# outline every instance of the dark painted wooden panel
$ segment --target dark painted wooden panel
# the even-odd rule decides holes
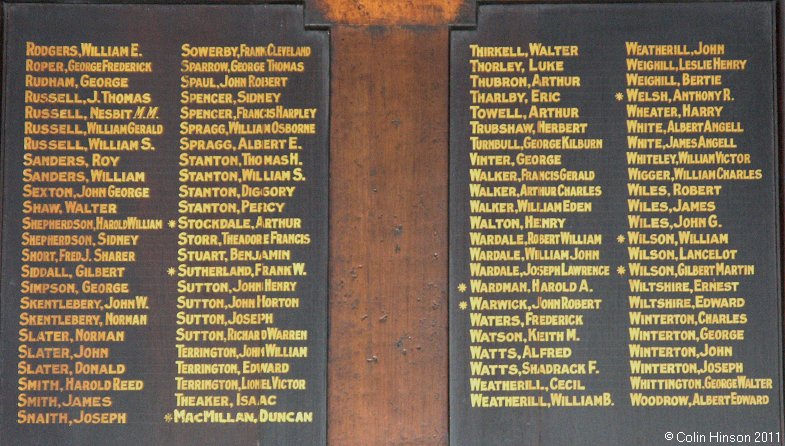
[[[327,262],[329,33],[305,30],[301,6],[15,5],[5,5],[5,64],[3,125],[4,187],[2,313],[3,361],[2,444],[238,444],[324,444],[326,438]],[[149,199],[32,196],[23,186],[52,186],[52,179],[28,177],[25,171],[70,172],[75,175],[53,184],[78,194],[82,187],[149,187]],[[149,230],[26,228],[22,217],[58,222],[107,220],[124,222],[132,216],[163,226]],[[84,73],[99,80],[128,78],[128,86],[34,86],[28,78],[81,80]],[[23,388],[17,368],[21,364],[57,364],[62,366],[28,378],[55,382],[53,390]],[[85,302],[85,296],[99,300],[102,308],[21,309],[23,295],[44,301]],[[254,388],[198,390],[177,387],[175,376],[240,386],[239,379],[256,379]],[[67,123],[84,130],[93,121],[108,128],[70,135],[48,135],[29,125]],[[142,138],[122,135],[134,130],[108,127],[129,121],[164,128],[145,128],[154,151],[146,143],[121,145],[118,141]],[[76,339],[78,329],[126,333],[125,341],[110,343]],[[70,115],[62,120],[27,115],[26,107],[80,110],[83,119]],[[78,277],[78,266],[123,268],[123,278]],[[23,235],[75,234],[94,238],[75,241],[52,240],[53,246],[31,244]],[[77,290],[30,293],[22,289],[24,282],[77,284]],[[152,63],[152,72],[113,73],[104,62]],[[128,50],[136,42],[141,55],[82,51],[82,41]],[[68,276],[52,279],[23,277],[23,262],[56,274],[62,266]],[[109,309],[110,295],[120,299],[148,296],[148,307]],[[48,150],[24,139],[67,140],[85,150]],[[97,316],[70,326],[67,320],[25,322],[23,315]],[[63,211],[66,201],[105,204],[95,215]],[[81,346],[110,349],[108,358],[80,359],[69,356]],[[189,364],[231,364],[237,370],[178,370],[177,361]],[[83,288],[84,282],[127,283],[130,290],[94,291]],[[303,123],[302,130],[230,126],[237,121],[243,124]],[[99,233],[139,236],[139,240],[123,247],[117,240],[102,245]],[[66,334],[48,339],[19,340],[22,329]],[[115,377],[144,387],[139,390],[100,387]],[[22,260],[22,248],[55,253],[53,258]],[[132,253],[102,264],[96,255],[99,249]],[[179,329],[210,332],[211,339],[178,339]],[[121,101],[105,98],[103,91],[150,93]],[[126,368],[79,373],[77,362]],[[188,225],[202,217],[227,228],[189,229]],[[178,351],[177,343],[184,347],[236,347],[239,351]],[[268,187],[295,187],[290,196],[259,195]],[[276,387],[276,378],[306,381],[304,389]],[[220,53],[223,46],[237,49],[244,44],[259,52],[244,55]],[[125,325],[116,325],[107,313],[141,316]],[[27,60],[62,62],[66,70],[28,65]],[[31,164],[33,159],[77,161],[76,166]],[[93,390],[75,390],[67,384],[72,378],[99,386]],[[93,106],[103,111],[130,109],[129,115],[91,116]],[[219,252],[218,256],[183,258],[181,250]],[[214,237],[203,244],[182,241],[186,233]],[[189,52],[184,46],[221,47],[216,54]],[[182,139],[232,142],[207,147],[190,145]],[[226,399],[176,401],[176,392],[186,397],[216,395]],[[63,206],[39,211],[23,205],[25,201]],[[214,283],[216,288],[190,290],[180,283]],[[226,125],[211,129],[185,129],[181,123]],[[191,70],[180,62],[228,64]],[[291,338],[268,336],[267,327],[290,331]],[[79,416],[82,410],[88,414],[115,413],[117,418],[98,419]],[[76,406],[63,405],[77,396],[99,397]],[[183,308],[184,303],[210,298],[210,306]],[[190,277],[182,267],[215,267]],[[89,99],[98,91],[95,103],[71,102],[74,93]],[[223,238],[222,231],[258,238],[239,240]],[[67,358],[29,357],[29,351],[46,352]],[[294,306],[277,307],[266,298],[283,298]],[[210,317],[180,324],[178,318],[204,314]],[[295,275],[293,262],[305,262],[305,275]],[[241,290],[234,288],[241,281],[264,284]],[[190,195],[190,191],[202,186],[213,196]],[[247,339],[230,339],[229,329],[243,332]],[[262,353],[258,348],[272,344],[285,349]],[[185,108],[208,110],[206,115],[187,115]],[[298,284],[275,288],[263,280]],[[70,68],[69,60],[98,64]],[[246,84],[223,85],[225,75]],[[234,296],[251,300],[230,308]],[[61,96],[36,98],[34,93],[55,92]],[[203,209],[186,207],[185,202],[211,205]],[[243,406],[237,394],[257,399]],[[188,93],[223,94],[195,99]],[[206,172],[204,177],[189,177],[184,171]],[[242,369],[246,361],[260,368],[252,371]],[[244,258],[232,257],[232,248],[243,251]],[[217,161],[215,165],[196,163],[194,159]],[[241,92],[258,95],[244,102]],[[237,60],[257,66],[228,65]],[[88,137],[107,141],[90,145]],[[267,44],[293,47],[281,51]],[[239,265],[250,270],[222,270]],[[261,85],[267,79],[276,79],[277,84]],[[287,139],[297,131],[297,143]],[[89,420],[114,423],[99,426]],[[238,357],[245,348],[257,349]]]
[[[711,432],[750,434],[763,430],[776,433],[782,423],[781,310],[778,190],[779,178],[775,105],[774,3],[632,5],[480,5],[478,29],[453,31],[451,46],[451,218],[450,222],[451,436],[452,444],[663,444],[667,441],[711,441]],[[722,270],[676,270],[676,266],[715,265],[711,259],[635,257],[639,249],[675,254],[705,247],[736,252],[725,263],[741,265],[747,274]],[[568,136],[577,139],[602,139],[600,150],[574,150],[577,146],[537,148],[528,143],[562,137],[566,131],[549,132],[541,123],[584,122],[588,127]],[[564,231],[602,235],[597,261],[540,256],[545,250],[582,248],[560,235]],[[727,234],[730,241],[703,242],[692,240],[647,242],[636,234],[675,234],[679,215],[708,226],[690,229],[695,234]],[[668,157],[679,152],[749,154],[749,161],[687,162]],[[632,330],[680,330],[697,336],[693,341],[633,340]],[[677,177],[681,169],[709,174],[718,168],[743,171],[744,180]],[[670,138],[731,137],[733,144],[671,147]],[[708,121],[736,122],[741,128],[678,131],[679,122]],[[665,309],[632,307],[638,296],[671,303],[683,297],[697,305]],[[558,269],[527,270],[528,266],[590,265],[610,270],[578,276]],[[601,188],[601,195],[552,194],[547,187],[561,184]],[[565,297],[586,303],[598,298],[602,304],[591,312],[538,304],[564,302]],[[720,299],[727,304],[744,296],[743,307],[699,309],[697,295]],[[591,213],[570,213],[553,206],[564,198],[592,203]],[[723,106],[721,117],[688,115],[682,104]],[[722,185],[722,191],[695,197],[676,191],[680,185]],[[742,330],[745,340],[732,342],[698,338],[703,328],[727,334]],[[579,85],[533,85],[538,76],[580,76]],[[712,379],[760,378],[761,386],[711,387]],[[538,53],[529,44],[577,45],[575,54]],[[721,85],[688,84],[682,73],[720,75]],[[533,107],[572,107],[579,116],[532,115]],[[541,173],[560,169],[596,172],[596,178],[549,177]],[[685,357],[645,356],[653,347],[685,347]],[[675,91],[720,91],[723,97],[677,99]],[[731,60],[722,68],[677,65],[683,60]],[[530,83],[512,86],[473,83],[494,78],[527,78]],[[738,289],[701,290],[695,281],[739,283]],[[659,149],[641,149],[628,136],[662,139]],[[553,166],[521,158],[517,155],[559,155],[562,159]],[[668,193],[658,196],[635,192],[630,183],[655,185]],[[481,124],[538,124],[531,129],[517,128],[506,134]],[[528,217],[566,218],[564,227],[542,227]],[[710,201],[712,209],[675,208],[677,197],[684,201]],[[636,106],[679,111],[671,116],[637,115]],[[644,322],[650,313],[685,316],[681,322]],[[676,54],[637,52],[627,42],[675,50]],[[570,372],[525,368],[529,365],[585,365]],[[678,363],[654,372],[634,371],[634,362],[643,364]],[[523,199],[523,208],[481,207],[477,202],[515,202]],[[700,356],[703,346],[732,346],[734,352]],[[581,322],[542,322],[537,318],[557,315],[582,317]],[[504,304],[523,299],[531,306],[505,310],[481,303]],[[510,110],[510,115],[495,119],[469,109]],[[551,378],[576,380],[585,389],[553,386]],[[514,164],[481,164],[492,155],[510,156]],[[635,170],[667,172],[668,176],[635,179]],[[670,96],[640,99],[635,91],[667,91]],[[522,338],[483,338],[478,332],[521,334]],[[522,283],[519,291],[483,286],[489,283]],[[560,93],[561,97],[535,101],[534,90]],[[694,53],[701,42],[725,44],[706,53]],[[478,187],[512,186],[513,196],[498,187],[493,198]],[[560,332],[563,337],[541,338],[528,329]],[[501,241],[470,238],[469,233],[511,237]],[[636,122],[663,123],[663,132],[645,129]],[[636,74],[657,82],[675,76],[663,84],[636,84]],[[576,285],[575,289],[538,287],[541,282]],[[638,225],[636,218],[663,217],[652,225]],[[643,209],[635,207],[640,202],[658,201],[667,204]],[[554,346],[566,355],[536,356]],[[635,286],[634,281],[657,283],[661,290]],[[560,234],[555,243],[530,234]],[[498,217],[506,224],[519,219],[521,226],[495,226]],[[498,94],[527,92],[519,101]],[[665,276],[637,267],[664,267]],[[726,319],[700,319],[702,310]],[[711,364],[731,364],[736,369],[712,369]],[[672,283],[688,283],[687,289],[671,290]],[[728,397],[734,392],[745,396],[746,402]],[[497,172],[513,172],[512,176],[492,178]],[[637,387],[639,378],[655,387]],[[567,329],[576,329],[577,337],[571,339]],[[520,259],[506,254],[519,249]],[[661,62],[673,61],[673,71]],[[598,374],[588,367],[595,360]],[[681,369],[682,362],[697,367]]]

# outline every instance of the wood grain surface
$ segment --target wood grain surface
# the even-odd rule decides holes
[[[330,308],[328,431],[330,445],[430,445],[447,443],[448,398],[447,335],[447,102],[448,28],[353,27],[337,26],[332,29],[333,64],[332,69],[330,221]]]
[[[334,24],[375,25],[434,25],[451,23],[462,11],[470,0],[310,0],[309,5],[316,9],[326,22]]]

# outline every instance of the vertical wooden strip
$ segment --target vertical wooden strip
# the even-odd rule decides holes
[[[320,21],[338,24],[367,25],[442,25],[451,23],[460,17],[464,16],[469,10],[467,3],[471,0],[321,0],[308,0],[308,4],[313,6],[314,11],[308,11],[311,15],[320,17]]]
[[[448,32],[446,28],[380,28],[336,26],[333,30],[330,223],[331,227],[329,382],[329,405],[328,436],[331,445],[447,444],[448,394],[446,281],[447,277],[447,198]]]

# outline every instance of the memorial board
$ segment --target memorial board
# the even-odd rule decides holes
[[[708,443],[782,444],[782,329],[775,52],[774,2],[707,3],[479,5],[477,27],[451,31],[450,108],[450,435],[453,445],[566,445]]]
[[[304,27],[302,5],[103,5],[5,4],[4,9],[2,291],[2,443],[10,445],[159,444],[324,444],[326,440],[327,256],[329,33]]]

